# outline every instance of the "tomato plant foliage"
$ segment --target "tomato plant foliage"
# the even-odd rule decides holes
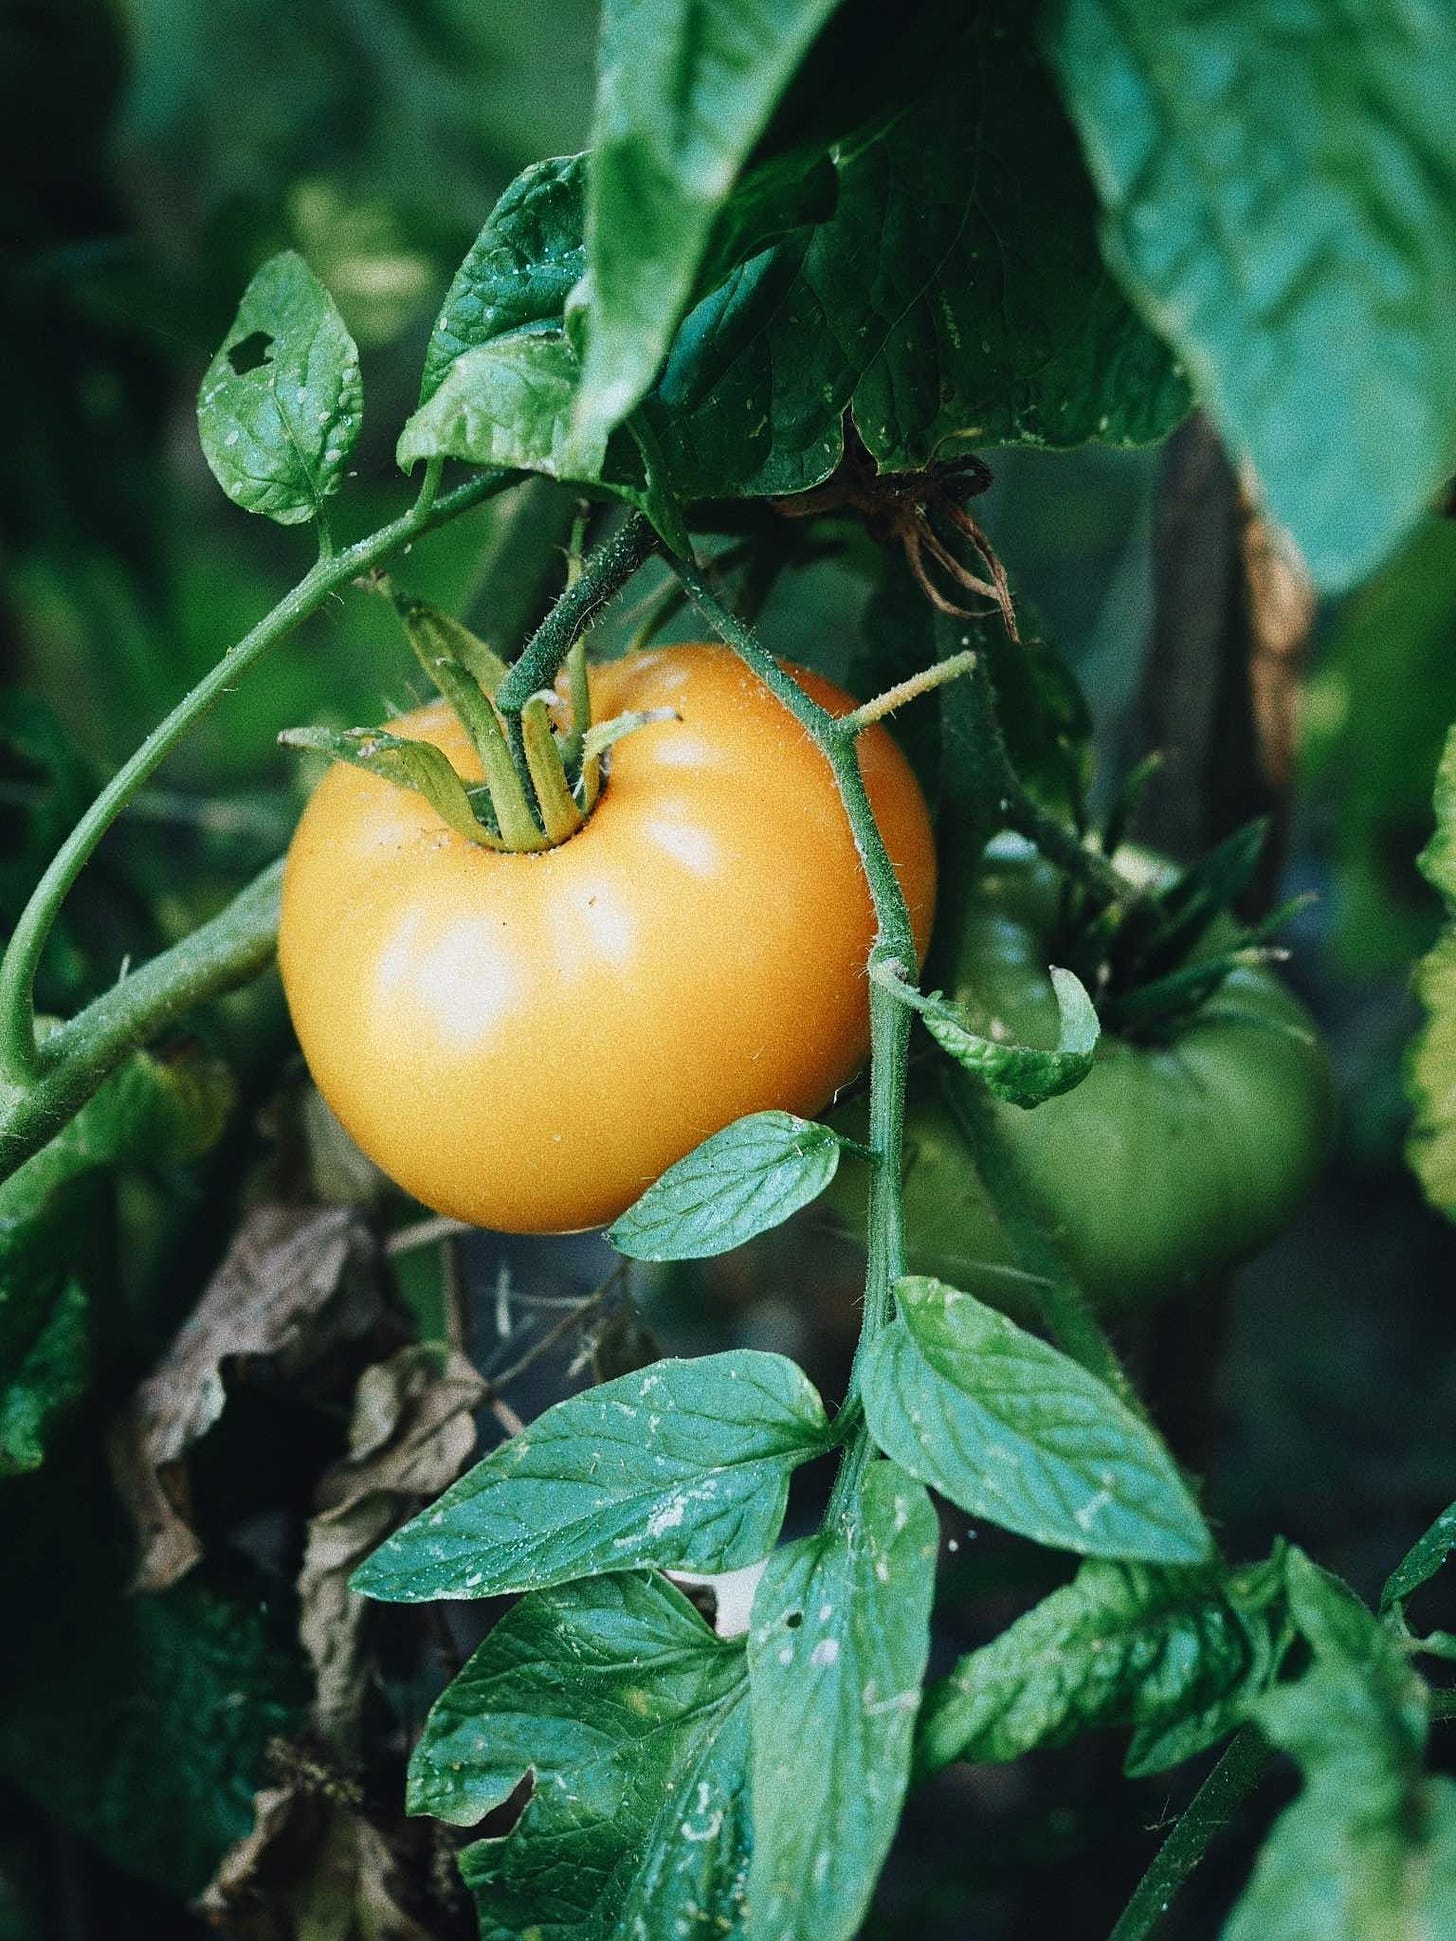
[[[1456,1932],[1456,1793],[1428,1769],[1429,1728],[1446,1706],[1415,1663],[1456,1649],[1406,1616],[1456,1546],[1448,1510],[1392,1574],[1377,1612],[1283,1540],[1256,1563],[1233,1561],[1095,1313],[1206,1283],[1286,1224],[1329,1148],[1329,1073],[1312,1026],[1270,968],[1277,922],[1241,917],[1269,829],[1246,822],[1182,870],[1124,845],[1132,793],[1092,810],[1088,718],[1075,678],[1033,630],[974,511],[986,448],[1156,444],[1201,405],[1324,589],[1352,587],[1391,552],[1456,462],[1456,130],[1448,11],[1375,5],[1341,32],[1309,9],[1095,0],[882,9],[858,0],[605,0],[590,147],[531,161],[499,195],[445,292],[394,456],[420,483],[412,507],[341,549],[330,529],[364,431],[360,353],[335,295],[291,248],[259,267],[200,385],[203,455],[236,506],[317,535],[317,563],[200,681],[94,800],[41,715],[0,723],[66,816],[26,806],[23,864],[0,877],[11,937],[0,980],[0,1479],[98,1500],[96,1605],[113,1632],[67,1695],[78,1613],[14,1654],[29,1691],[0,1737],[4,1769],[121,1862],[228,1913],[302,1841],[289,1907],[350,1881],[341,1931],[418,1932],[355,1774],[379,1694],[423,1723],[408,1759],[408,1810],[477,1834],[458,1855],[486,1940],[850,1941],[863,1927],[911,1787],[953,1761],[1008,1761],[1103,1728],[1128,1731],[1127,1774],[1158,1774],[1230,1742],[1117,1929],[1139,1941],[1273,1747],[1300,1773],[1226,1931],[1236,1941]],[[311,1079],[307,1200],[339,1196],[337,1264],[281,1264],[257,1236],[308,1228],[309,1210],[256,1204],[179,1342],[118,1410],[144,1369],[114,1326],[130,1285],[107,1225],[216,1144],[235,1106],[225,998],[266,966],[280,922],[279,870],[110,988],[58,911],[100,840],[192,724],[286,634],[355,587],[385,592],[440,700],[381,727],[294,726],[281,739],[341,764],[312,794],[283,876],[279,964]],[[471,1371],[450,1275],[424,1294],[398,1262],[470,1220],[524,1233],[603,1226],[620,1264],[702,1262],[752,1245],[845,1184],[867,1245],[859,1343],[837,1404],[789,1356],[749,1347],[663,1358],[624,1306],[583,1349],[599,1380],[517,1423],[489,1368]],[[228,1588],[192,1527],[191,1485],[232,1383],[295,1382],[315,1443],[347,1419],[351,1444],[289,1503],[307,1559],[285,1643],[249,1569]],[[387,580],[419,542],[534,474],[550,483],[567,584],[530,637],[486,639]],[[784,566],[867,552],[852,519],[888,552],[853,665],[879,693],[863,703],[766,649],[752,622]],[[943,1514],[1057,1553],[1044,1596],[927,1685]],[[1453,933],[1421,966],[1411,1162],[1436,1205],[1456,1211]],[[367,1655],[373,1605],[516,1599],[442,1691],[432,1646],[408,1690]],[[134,1602],[90,1474],[102,1420],[145,1560]],[[1447,744],[1424,872],[1456,913],[1456,743]],[[587,670],[585,641],[647,562],[658,577],[624,654]],[[479,1395],[511,1432],[462,1475]],[[171,1768],[143,1836],[129,1812],[149,1755]],[[169,1862],[159,1834],[179,1792],[207,1796]],[[366,1152],[329,1169],[327,1100]],[[691,605],[716,644],[651,646]],[[77,1011],[55,1031],[36,1025],[37,978]],[[78,1805],[72,1747],[86,1738],[104,1782]],[[243,1712],[203,1744],[196,1719],[238,1699]],[[983,1299],[1000,1276],[1024,1291],[1015,1318]],[[44,1711],[56,1741],[28,1773],[26,1748]],[[202,1040],[147,1050],[197,1010]],[[270,1734],[293,1760],[262,1793]],[[111,1683],[137,1699],[91,1730]],[[401,1192],[447,1219],[401,1225]],[[913,767],[881,723],[903,706]],[[827,1112],[870,1048],[868,1084]],[[921,988],[938,872],[941,933]]]

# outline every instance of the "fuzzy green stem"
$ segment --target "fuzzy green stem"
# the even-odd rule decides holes
[[[1255,1726],[1245,1725],[1235,1736],[1159,1850],[1109,1936],[1107,1941],[1142,1941],[1156,1929],[1181,1884],[1196,1867],[1214,1838],[1228,1826],[1260,1782],[1272,1759],[1272,1748]]]
[[[839,718],[837,731],[843,736],[853,737],[899,708],[974,668],[977,658],[974,652],[965,651],[922,670]]]
[[[551,688],[572,645],[597,611],[625,585],[658,545],[656,536],[647,521],[635,513],[618,531],[583,562],[579,577],[568,587],[537,630],[497,692],[496,703],[507,717],[518,716],[535,693]]]
[[[858,1402],[858,1373],[865,1348],[893,1317],[894,1289],[905,1264],[902,1162],[905,1087],[911,1017],[892,990],[872,979],[870,987],[871,1057],[870,1142],[874,1155],[871,1176],[866,1294],[854,1374],[840,1421],[845,1434],[845,1453],[826,1517],[826,1528],[842,1524],[853,1516],[863,1472],[873,1453]],[[762,645],[748,625],[722,605],[695,565],[674,559],[672,566],[714,632],[737,652],[812,736],[834,775],[871,893],[877,928],[870,961],[897,965],[907,979],[915,976],[918,955],[909,910],[869,801],[853,736],[839,733],[836,718],[812,700]]]
[[[283,864],[272,863],[218,915],[114,985],[37,1045],[37,1073],[25,1087],[0,1098],[0,1178],[6,1177],[45,1145],[128,1054],[170,1027],[198,1005],[251,980],[271,962],[275,949]]]
[[[490,471],[479,475],[432,504],[416,505],[398,519],[353,546],[318,561],[309,573],[191,689],[98,795],[59,850],[20,917],[0,965],[0,1101],[31,1084],[39,1070],[32,1000],[39,961],[60,906],[110,825],[189,730],[273,646],[319,608],[335,592],[416,537],[508,487],[516,474]]]

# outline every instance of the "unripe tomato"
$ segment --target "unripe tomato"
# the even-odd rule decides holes
[[[1135,1042],[1104,1030],[1092,1071],[1079,1087],[1028,1110],[997,1102],[992,1108],[1031,1200],[1070,1268],[1090,1294],[1107,1306],[1134,1304],[1199,1283],[1258,1250],[1290,1223],[1328,1155],[1334,1124],[1334,1087],[1325,1051],[1307,1012],[1270,969],[1235,968],[1207,1003],[1166,1042]],[[1035,1045],[1056,1043],[1058,1007],[1046,969],[1058,898],[1058,874],[1018,839],[994,843],[949,964],[949,991],[978,1031]],[[907,1118],[905,1186],[909,1264],[1015,1311],[1034,1306],[1025,1276],[992,1208],[954,1110],[957,1087],[969,1082],[946,1063],[940,1085],[916,1098]],[[1117,860],[1127,874],[1148,879],[1170,867],[1145,852],[1124,851]]]
[[[542,854],[499,854],[454,835],[417,795],[353,767],[335,766],[317,787],[289,848],[278,953],[290,1010],[311,1073],[330,1106],[367,1155],[425,1205],[475,1224],[516,1232],[572,1231],[613,1220],[671,1163],[737,1116],[770,1107],[815,1114],[864,1059],[868,1040],[866,961],[875,929],[868,890],[838,791],[822,755],[792,715],[729,649],[702,645],[647,651],[592,671],[593,718],[603,720],[629,710],[673,709],[679,718],[641,727],[615,746],[602,799],[577,835]],[[888,733],[874,726],[857,743],[870,798],[907,898],[922,954],[932,920],[935,878],[933,837],[920,788]],[[390,723],[391,733],[433,741],[470,780],[481,771],[455,716],[441,703]],[[811,697],[838,714],[854,703],[815,674],[793,670]]]

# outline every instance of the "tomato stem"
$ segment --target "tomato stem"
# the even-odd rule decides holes
[[[1160,1922],[1178,1888],[1198,1864],[1214,1838],[1228,1826],[1263,1777],[1273,1758],[1272,1748],[1256,1727],[1249,1723],[1236,1734],[1160,1848],[1109,1936],[1109,1941],[1144,1941]]]
[[[911,1015],[892,990],[871,979],[870,1144],[874,1154],[871,1172],[867,1276],[860,1338],[841,1421],[846,1427],[845,1453],[826,1515],[826,1528],[847,1523],[855,1513],[862,1474],[873,1453],[858,1401],[859,1370],[866,1347],[893,1317],[895,1286],[905,1266],[902,1166],[905,1091]],[[918,954],[909,910],[869,800],[853,734],[840,734],[838,720],[810,697],[763,646],[749,625],[722,604],[694,563],[674,558],[669,562],[709,625],[756,673],[810,734],[833,772],[868,883],[877,925],[869,962],[898,965],[912,977]]]
[[[283,865],[281,859],[269,865],[215,917],[120,980],[38,1044],[34,1073],[21,1088],[0,1088],[0,1178],[8,1177],[61,1129],[127,1055],[173,1025],[192,1008],[250,981],[267,967],[275,953]]]
[[[976,665],[977,657],[973,651],[965,651],[940,661],[893,686],[849,713],[838,718],[836,730],[841,737],[852,738],[907,703],[970,671]]]
[[[96,797],[53,859],[18,920],[0,967],[0,1098],[10,1104],[39,1078],[43,1062],[36,1043],[33,993],[39,961],[61,905],[108,828],[192,726],[272,647],[324,604],[330,596],[422,534],[515,484],[518,473],[491,471],[478,474],[438,500],[417,504],[397,519],[346,549],[319,559],[302,580],[189,691]],[[79,1098],[87,1097],[112,1065],[90,1059]]]
[[[494,698],[507,720],[518,717],[534,693],[551,688],[572,645],[602,605],[619,591],[658,546],[651,524],[635,513],[623,526],[584,560],[579,576],[564,591],[515,662]]]

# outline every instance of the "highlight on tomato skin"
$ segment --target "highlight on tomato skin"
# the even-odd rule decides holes
[[[312,795],[287,854],[278,955],[291,1015],[312,1076],[335,1113],[369,1158],[426,1206],[476,1225],[514,1232],[565,1232],[609,1223],[675,1160],[739,1115],[775,1107],[813,1116],[853,1074],[868,1052],[867,959],[875,928],[867,884],[832,773],[801,725],[728,648],[694,644],[646,651],[591,670],[593,719],[664,708],[676,716],[636,730],[613,749],[609,782],[584,828],[558,847],[535,854],[498,854],[454,835],[416,794],[354,768],[333,767]],[[905,894],[922,958],[929,939],[935,899],[935,853],[929,813],[908,762],[878,723],[857,739],[869,797]],[[393,734],[434,742],[469,780],[479,773],[468,740],[448,707],[439,703],[390,724]],[[837,714],[855,705],[843,691],[808,670],[791,669],[810,696]]]

